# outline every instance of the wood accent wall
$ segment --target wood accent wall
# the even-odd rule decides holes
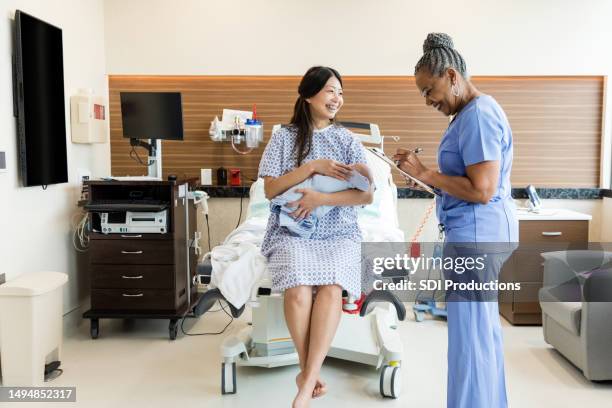
[[[533,184],[540,187],[599,187],[604,85],[604,78],[599,76],[577,77],[473,77],[472,81],[482,91],[495,97],[508,116],[514,134],[514,156],[512,183],[517,187]],[[218,76],[109,76],[109,89],[112,175],[146,175],[146,169],[130,158],[128,140],[122,137],[119,92],[124,91],[181,91],[183,100],[184,141],[162,141],[163,175],[176,174],[179,178],[200,177],[200,168],[213,168],[213,184],[217,167],[241,168],[244,185],[256,177],[258,164],[265,145],[244,156],[236,154],[229,143],[214,143],[208,136],[210,121],[216,116],[221,117],[223,108],[251,110],[254,102],[265,129],[265,142],[269,140],[272,124],[287,123],[291,116],[300,78],[291,76],[224,77]],[[418,94],[413,77],[344,77],[344,105],[339,116],[340,120],[378,123],[384,136],[400,136],[400,142],[385,139],[385,151],[391,155],[398,146],[423,147],[422,158],[426,165],[436,167],[435,155],[438,143],[448,123],[448,119],[424,104],[424,99]],[[400,178],[396,178],[397,185],[404,185]],[[139,149],[140,156],[145,156],[145,150]]]

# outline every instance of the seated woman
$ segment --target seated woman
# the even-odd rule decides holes
[[[296,378],[298,392],[293,402],[293,408],[308,406],[311,398],[323,395],[326,391],[325,383],[319,377],[321,367],[335,334],[342,312],[342,288],[357,299],[361,291],[360,245],[361,237],[355,206],[371,203],[373,198],[371,173],[367,170],[365,150],[356,136],[346,129],[335,123],[335,117],[343,104],[341,77],[336,70],[326,67],[313,67],[306,72],[298,87],[299,94],[289,126],[273,133],[260,162],[259,176],[263,177],[266,197],[271,200],[316,174],[333,177],[339,180],[348,180],[356,164],[368,176],[370,188],[366,191],[351,189],[330,193],[319,192],[308,188],[300,190],[301,198],[289,204],[296,209],[290,215],[296,219],[304,219],[320,206],[334,206],[317,223],[316,230],[307,238],[293,234],[279,223],[279,212],[271,212],[262,246],[262,254],[268,258],[268,269],[272,278],[273,291],[284,291],[284,311],[287,325],[298,353],[301,371]]]

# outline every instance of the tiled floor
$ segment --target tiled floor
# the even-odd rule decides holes
[[[102,320],[99,340],[89,339],[89,325],[86,320],[64,341],[63,362],[64,374],[48,385],[59,386],[77,386],[77,407],[178,407],[229,408],[288,407],[295,393],[294,377],[297,372],[296,366],[270,369],[242,367],[238,371],[238,394],[224,396],[220,395],[220,371],[219,346],[223,337],[235,333],[247,323],[249,313],[232,324],[222,336],[179,337],[175,342],[167,339],[167,321],[122,321]],[[378,374],[373,368],[352,363],[328,359],[321,374],[328,384],[329,394],[312,402],[312,407],[445,407],[446,357],[446,325],[444,321],[427,320],[418,324],[410,317],[398,327],[405,345],[405,357],[402,369],[403,391],[398,400],[383,400],[378,393]],[[513,327],[502,320],[504,328],[507,383],[510,407],[597,407],[612,406],[612,382],[592,383],[584,379],[580,372],[543,341],[541,327]],[[223,327],[227,317],[221,313],[209,313],[195,322],[185,322],[185,329],[189,332],[216,331]],[[63,407],[76,405],[62,403],[45,405]],[[20,408],[31,404],[20,403]]]

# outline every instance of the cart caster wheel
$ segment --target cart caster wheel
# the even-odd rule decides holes
[[[401,368],[398,366],[394,366],[384,365],[381,371],[380,378],[380,393],[383,397],[395,399],[399,397],[401,390]]]
[[[99,335],[99,320],[97,319],[91,319],[90,322],[90,335],[92,339],[97,339]]]
[[[236,387],[236,363],[235,362],[231,363],[222,363],[221,382],[221,390],[223,395],[228,394],[235,394],[237,390]]]
[[[424,319],[424,313],[420,312],[416,312],[414,313],[415,321],[420,322],[422,322]]]
[[[178,321],[175,319],[171,319],[169,325],[169,336],[170,340],[174,340],[177,338],[178,330]]]

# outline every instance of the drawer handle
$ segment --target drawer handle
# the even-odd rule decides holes
[[[128,276],[122,275],[122,278],[125,279],[142,279],[143,277],[143,275],[135,276]]]
[[[125,294],[125,293],[121,295],[124,297],[143,297],[144,295],[143,293],[135,294]]]
[[[135,235],[123,235],[122,233],[121,237],[124,238],[142,238],[142,235],[141,234]]]
[[[142,250],[136,251],[126,251],[122,250],[121,253],[124,254],[142,254],[143,252]]]
[[[545,231],[541,233],[543,234],[541,235],[546,236],[561,236],[562,234],[563,233],[559,231],[555,232],[547,232]]]

